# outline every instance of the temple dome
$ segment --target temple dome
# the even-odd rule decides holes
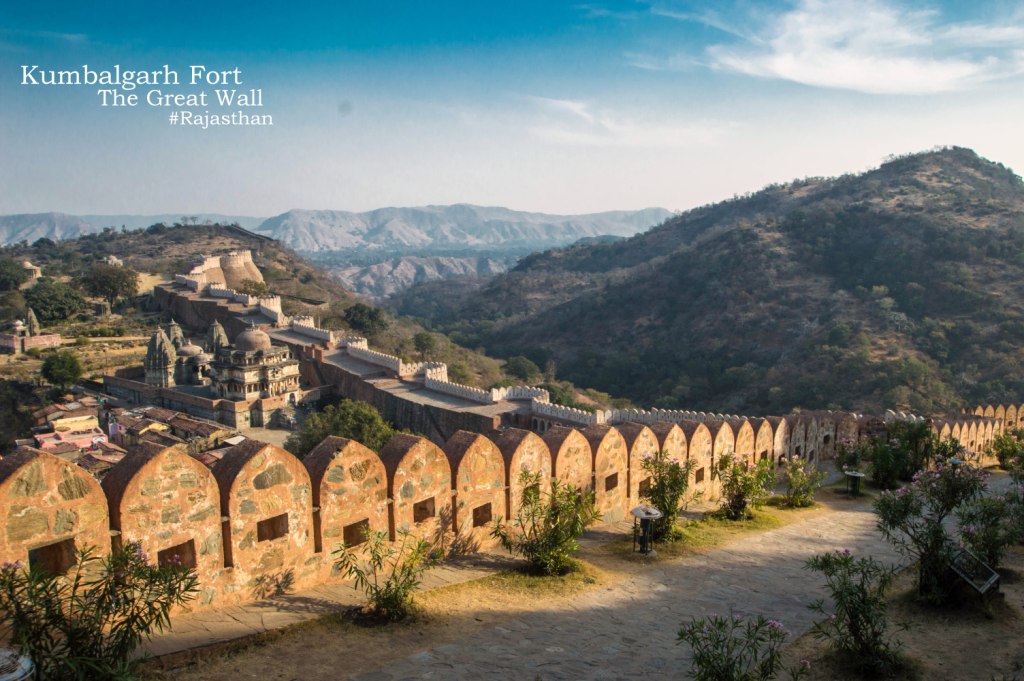
[[[178,348],[177,353],[179,357],[187,358],[191,358],[201,354],[202,352],[202,348],[196,344],[188,343]]]
[[[268,334],[256,327],[252,327],[239,334],[235,339],[235,350],[243,352],[269,351],[271,348],[271,340]]]

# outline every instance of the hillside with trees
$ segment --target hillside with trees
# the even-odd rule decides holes
[[[367,336],[374,348],[410,359],[427,359],[448,362],[453,379],[486,388],[505,379],[500,362],[453,343],[442,335],[429,333],[413,320],[396,316],[364,302],[304,258],[277,241],[231,224],[196,224],[190,219],[181,224],[158,224],[139,230],[113,229],[68,240],[41,238],[31,244],[23,242],[0,248],[0,324],[24,316],[30,306],[45,325],[67,335],[94,335],[89,327],[96,325],[85,296],[92,296],[118,306],[115,318],[104,323],[103,335],[149,334],[157,320],[148,312],[144,293],[155,283],[169,280],[174,274],[187,272],[198,256],[250,248],[265,282],[246,282],[251,293],[280,295],[285,314],[312,314],[323,326]],[[30,286],[18,289],[25,282],[21,261],[28,260],[42,268],[44,276]],[[107,263],[109,255],[123,262],[123,266]]]
[[[754,194],[691,210],[641,235],[611,244],[582,245],[528,256],[510,273],[473,285],[418,287],[396,302],[400,312],[419,315],[460,342],[505,357],[522,355],[564,378],[654,407],[776,414],[796,408],[903,409],[931,413],[965,404],[1024,400],[1024,312],[1020,293],[1024,275],[1024,184],[1013,171],[959,147],[891,159],[873,171],[836,178],[814,178],[768,187]]]

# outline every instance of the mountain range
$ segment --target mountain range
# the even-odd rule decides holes
[[[382,252],[386,258],[396,255],[422,255],[432,251],[456,249],[462,251],[505,249],[528,252],[569,244],[582,238],[601,236],[630,236],[665,220],[672,213],[659,207],[633,211],[614,211],[583,215],[553,215],[500,208],[458,204],[409,208],[386,208],[360,213],[330,210],[294,210],[269,218],[199,214],[189,217],[200,223],[236,223],[259,234],[269,236],[300,252],[347,251],[364,255],[368,252]],[[60,213],[0,215],[0,243],[33,242],[40,238],[69,239],[100,231],[106,227],[136,229],[159,223],[171,224],[183,220],[184,215],[71,215]]]
[[[867,173],[773,185],[751,195],[687,211],[642,234],[614,243],[580,244],[524,257],[511,271],[486,281],[433,282],[416,286],[392,300],[395,310],[424,319],[462,344],[505,357],[521,354],[577,383],[631,399],[639,405],[743,413],[784,413],[796,408],[905,409],[931,414],[969,403],[1024,399],[1024,182],[1011,170],[960,147],[896,158]]]

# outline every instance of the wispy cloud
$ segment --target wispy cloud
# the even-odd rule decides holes
[[[538,108],[540,119],[530,127],[531,134],[545,141],[566,145],[594,147],[661,148],[703,146],[715,143],[718,139],[734,126],[729,123],[699,122],[676,122],[640,119],[616,114],[581,101],[538,97],[528,97]]]
[[[829,88],[843,89],[875,94],[919,95],[966,90],[985,83],[1024,74],[1024,17],[1010,17],[1001,23],[947,22],[936,9],[912,9],[884,0],[799,0],[794,7],[781,13],[752,17],[755,29],[739,28],[743,21],[730,24],[714,14],[658,12],[663,15],[713,26],[740,38],[738,42],[707,47],[707,64],[714,69]]]

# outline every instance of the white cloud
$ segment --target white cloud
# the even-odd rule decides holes
[[[712,45],[707,51],[711,68],[766,78],[786,80],[812,86],[850,90],[868,93],[916,95],[966,90],[987,82],[1024,74],[1024,24],[1017,16],[999,24],[971,23],[945,23],[937,10],[908,9],[884,0],[800,0],[791,10],[762,18],[758,30],[738,43]],[[726,30],[728,26],[716,17],[685,17]],[[746,32],[730,28],[732,35],[743,36]]]
[[[540,107],[542,114],[540,119],[529,128],[531,134],[545,141],[563,145],[595,147],[647,148],[692,147],[713,144],[734,125],[729,123],[688,122],[684,123],[637,119],[623,116],[604,110],[597,109],[586,102],[538,97],[528,97]]]

